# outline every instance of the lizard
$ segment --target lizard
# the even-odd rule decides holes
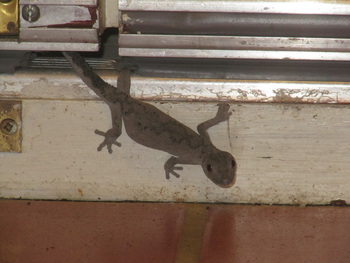
[[[218,149],[213,145],[207,130],[211,127],[228,120],[232,112],[229,112],[230,105],[226,103],[218,103],[218,110],[216,116],[198,125],[197,128],[198,133],[172,117],[150,104],[134,98],[129,94],[131,81],[130,76],[130,69],[125,67],[118,73],[117,88],[106,82],[97,74],[92,69],[80,55],[76,52],[62,52],[76,73],[88,87],[94,91],[109,107],[112,115],[112,128],[105,132],[95,130],[95,133],[105,137],[103,142],[98,147],[99,152],[106,146],[109,152],[112,153],[112,145],[121,146],[117,140],[122,132],[122,123],[124,123],[125,130],[129,137],[136,142],[144,146],[154,149],[166,152],[172,155],[164,164],[165,175],[168,180],[171,175],[180,178],[179,170],[183,170],[183,167],[177,165],[201,165],[205,175],[216,185],[223,188],[228,188],[234,185],[236,177],[237,164],[234,157],[229,153]]]

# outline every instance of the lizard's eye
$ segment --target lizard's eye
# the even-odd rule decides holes
[[[236,164],[235,160],[232,160],[231,163],[232,168],[236,166]]]
[[[212,165],[211,164],[207,164],[207,168],[206,166],[207,170],[207,171],[211,172],[212,170]]]

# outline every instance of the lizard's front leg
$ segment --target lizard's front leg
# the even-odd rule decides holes
[[[117,142],[117,140],[121,134],[122,132],[122,118],[120,109],[120,105],[117,105],[113,107],[110,106],[110,109],[112,117],[112,123],[113,127],[106,132],[103,132],[99,130],[95,130],[96,135],[97,134],[105,137],[104,141],[98,146],[97,150],[100,151],[106,146],[110,154],[111,153],[113,152],[112,147],[112,145],[116,145],[121,148],[121,143]]]
[[[164,167],[166,175],[166,179],[170,179],[170,174],[174,175],[174,176],[178,178],[181,176],[174,170],[183,170],[183,167],[177,166],[175,165],[179,163],[179,158],[173,156],[171,157],[170,157],[164,165]]]

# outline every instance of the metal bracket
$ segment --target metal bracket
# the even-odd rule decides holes
[[[21,101],[16,101],[0,100],[0,152],[21,152],[22,140],[22,105]]]

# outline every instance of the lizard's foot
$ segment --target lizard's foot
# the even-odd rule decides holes
[[[117,142],[116,140],[118,139],[119,135],[117,134],[116,133],[114,129],[111,129],[106,132],[103,132],[99,130],[95,130],[95,133],[104,137],[105,137],[104,141],[98,146],[97,150],[100,151],[106,146],[107,146],[108,152],[111,154],[113,152],[112,147],[112,145],[117,145],[115,146],[121,147],[121,143]]]
[[[177,163],[177,158],[173,156],[174,157],[169,158],[167,162],[165,163],[164,167],[166,175],[166,179],[170,179],[170,174],[178,178],[181,176],[174,170],[183,170],[183,167],[179,166],[175,166]]]
[[[222,103],[218,104],[218,110],[215,118],[217,118],[222,122],[228,120],[232,114],[232,112],[229,112],[230,105],[226,103]]]

